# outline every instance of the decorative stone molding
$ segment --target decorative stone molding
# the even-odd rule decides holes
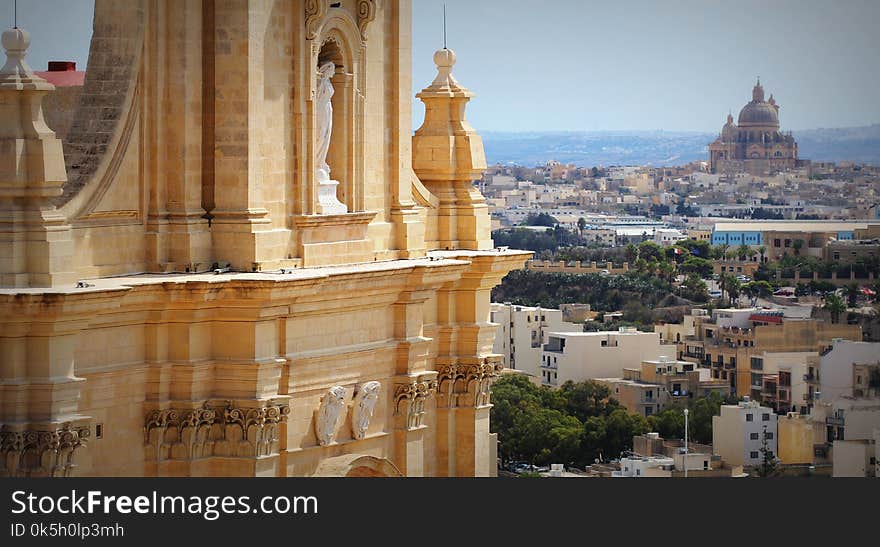
[[[441,365],[438,369],[438,392],[441,405],[447,407],[471,406],[479,407],[488,405],[490,401],[490,389],[492,380],[496,378],[503,369],[503,365],[497,361],[486,359],[483,363],[475,364],[455,364]]]
[[[355,397],[352,418],[352,430],[354,438],[360,440],[365,437],[374,413],[379,397],[381,386],[379,382],[373,381],[365,384],[361,387]]]
[[[423,420],[425,413],[425,401],[437,391],[438,384],[436,374],[427,373],[414,378],[408,383],[396,383],[394,395],[395,407],[395,416],[406,418],[406,428],[411,430],[423,427]]]
[[[329,389],[322,399],[320,406],[316,414],[315,421],[315,431],[318,441],[321,446],[325,446],[330,444],[334,441],[340,425],[341,419],[344,417],[346,406],[345,398],[346,394],[346,389],[340,386],[336,386]]]
[[[362,41],[367,42],[367,31],[369,24],[375,20],[379,7],[379,0],[358,0],[357,7],[358,26],[361,33]]]
[[[237,405],[232,400],[221,403],[206,402],[199,408],[171,408],[152,410],[146,415],[144,429],[145,445],[154,447],[156,461],[173,460],[192,460],[215,456],[240,456],[260,457],[275,453],[275,444],[278,440],[278,424],[285,422],[291,410],[287,402],[274,402],[264,406],[251,406]]]
[[[328,11],[328,0],[305,0],[305,14],[306,36],[307,40],[314,40],[317,36],[322,22]]]
[[[53,428],[16,430],[4,425],[0,431],[0,476],[11,477],[69,477],[75,467],[74,456],[79,449],[86,447],[86,439],[92,434],[89,426],[65,423]]]

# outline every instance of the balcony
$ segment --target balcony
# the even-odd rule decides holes
[[[831,416],[826,417],[826,425],[836,427],[844,427],[845,421],[843,417]]]

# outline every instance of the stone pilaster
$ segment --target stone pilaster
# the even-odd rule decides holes
[[[67,180],[61,142],[44,122],[41,99],[55,87],[34,74],[24,59],[31,38],[26,31],[16,28],[2,33],[2,43],[7,55],[6,63],[0,70],[0,287],[52,287],[71,283],[75,280],[73,269],[73,242],[69,223],[50,201],[62,195],[63,184]]]
[[[157,130],[151,134],[158,167],[153,174],[156,179],[151,187],[146,236],[149,267],[156,271],[203,271],[210,268],[213,262],[208,220],[202,205],[202,173],[203,59],[202,0],[183,0],[178,2],[156,3],[153,7],[155,20],[166,21],[167,25],[156,25],[149,39],[155,41],[155,48],[161,56],[160,60],[167,68],[167,72],[153,75],[148,96],[154,102],[147,106],[148,111],[156,113],[150,118]]]

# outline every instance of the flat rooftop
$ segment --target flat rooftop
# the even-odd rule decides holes
[[[870,225],[880,223],[876,221],[825,221],[821,220],[808,221],[763,220],[759,222],[739,221],[716,222],[714,232],[741,231],[763,232],[774,231],[811,232],[830,232],[851,231],[857,229],[865,229]]]

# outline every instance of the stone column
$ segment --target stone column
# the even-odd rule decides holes
[[[74,250],[70,226],[67,220],[49,200],[62,195],[62,187],[67,179],[61,142],[45,124],[42,108],[43,97],[55,89],[52,85],[35,75],[24,60],[30,41],[29,32],[16,28],[2,33],[2,44],[8,58],[0,71],[0,286],[15,287],[52,287],[72,283],[75,279],[73,264]]]

